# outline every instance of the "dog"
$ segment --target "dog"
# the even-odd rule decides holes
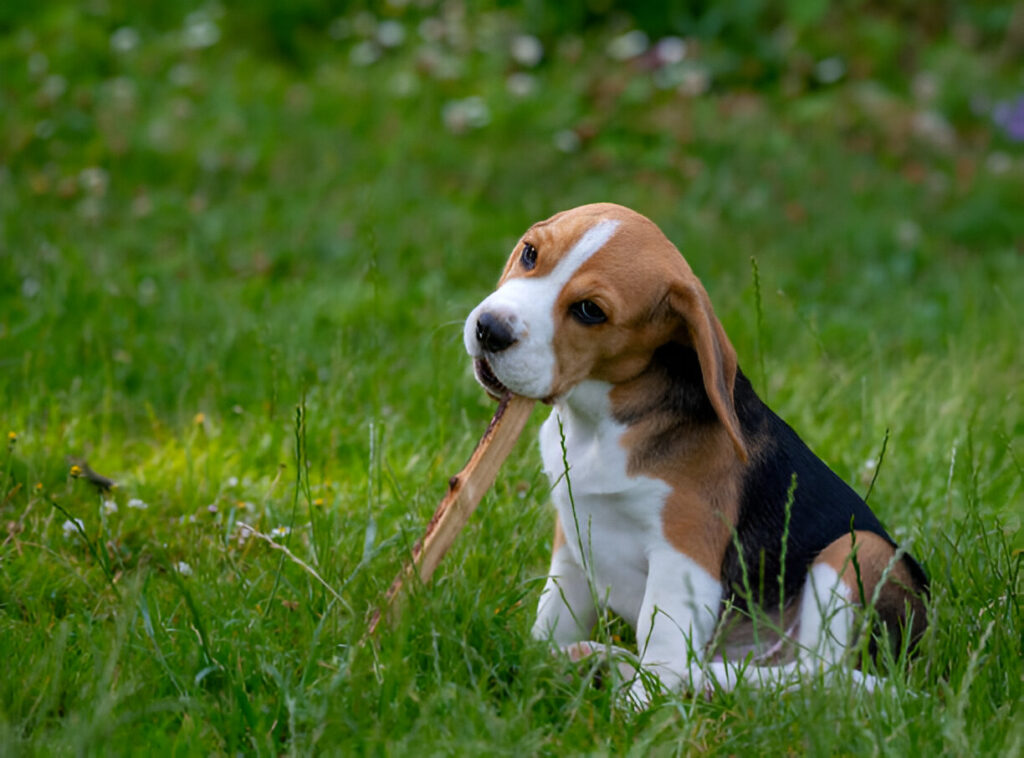
[[[908,633],[912,643],[925,631],[927,578],[919,563],[898,548],[866,503],[813,453],[795,432],[762,402],[738,366],[737,357],[704,288],[680,253],[651,220],[623,206],[603,202],[574,208],[533,225],[516,244],[494,291],[470,312],[463,336],[478,382],[495,399],[510,391],[554,406],[540,430],[540,448],[557,515],[550,571],[539,600],[532,636],[549,641],[575,659],[608,648],[588,639],[602,609],[609,608],[635,629],[641,675],[633,679],[628,695],[641,706],[659,689],[709,692],[746,680],[757,684],[789,682],[810,671],[834,672],[857,635],[856,606],[873,605],[891,643]],[[852,669],[858,680],[872,686],[874,678]]]

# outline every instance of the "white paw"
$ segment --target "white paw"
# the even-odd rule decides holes
[[[716,680],[700,671],[696,671],[684,676],[674,672],[662,672],[660,677],[650,670],[644,670],[643,674],[639,673],[630,684],[627,695],[630,704],[637,710],[647,709],[657,693],[674,693],[688,699],[700,698],[711,701],[716,691]]]
[[[594,641],[580,641],[556,648],[553,652],[566,655],[571,662],[578,663],[596,656],[599,663],[609,668],[614,666],[617,673],[617,683],[629,683],[639,681],[637,660],[634,654],[623,648]]]
[[[561,652],[568,656],[571,661],[576,663],[602,650],[605,647],[599,643],[588,641],[581,641],[558,647],[555,652]]]
[[[562,646],[557,650],[568,656],[572,662],[579,662],[593,655],[600,655],[605,662],[614,663],[626,678],[632,678],[636,670],[635,657],[631,652],[623,648],[594,641],[581,641]]]
[[[630,684],[628,688],[625,692],[625,697],[629,706],[636,710],[645,710],[650,704],[652,696],[645,685],[643,680],[640,676],[636,676]]]

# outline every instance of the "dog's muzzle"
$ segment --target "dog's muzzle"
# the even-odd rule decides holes
[[[474,361],[474,372],[478,381],[492,397],[499,398],[507,392],[533,398],[545,397],[550,393],[554,364],[554,354],[551,348],[548,308],[538,306],[538,297],[531,297],[533,290],[520,280],[514,279],[486,299],[471,312],[463,326],[463,340],[468,354]]]

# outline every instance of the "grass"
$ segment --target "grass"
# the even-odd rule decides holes
[[[50,3],[0,26],[0,429],[16,434],[0,452],[0,657],[0,751],[6,755],[66,753],[599,753],[1020,755],[1024,746],[1021,586],[1022,442],[1020,337],[1024,276],[1024,152],[970,101],[1011,97],[1020,75],[986,47],[935,34],[919,44],[913,69],[850,75],[832,86],[730,85],[685,98],[640,65],[613,64],[603,52],[615,29],[599,23],[579,37],[545,38],[545,61],[534,70],[509,60],[507,39],[522,23],[515,11],[480,10],[460,36],[423,46],[406,16],[407,40],[366,67],[352,63],[361,23],[294,28],[303,56],[297,62],[264,47],[256,14],[167,4],[151,12],[114,5]],[[360,645],[367,618],[492,412],[471,378],[461,345],[461,319],[493,285],[512,243],[529,223],[568,206],[611,199],[641,210],[661,225],[704,281],[745,367],[763,395],[842,476],[871,497],[872,506],[932,575],[931,626],[916,659],[888,673],[891,687],[870,695],[840,688],[768,695],[743,689],[707,701],[668,696],[641,714],[619,708],[611,694],[528,638],[553,522],[535,443],[523,440],[429,588],[415,588],[401,620],[374,648]],[[900,30],[878,10],[848,20],[849,60],[864,40],[886,40]],[[69,472],[72,455],[119,482],[108,499]],[[459,126],[457,117],[471,95],[483,99],[487,124]],[[529,73],[531,94],[509,95],[506,75]],[[242,527],[243,523],[289,549],[309,570]],[[835,24],[817,38],[844,45]],[[924,74],[938,91],[915,95]]]

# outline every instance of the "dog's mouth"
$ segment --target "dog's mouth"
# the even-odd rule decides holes
[[[474,372],[478,380],[487,392],[495,399],[501,399],[509,390],[495,375],[489,363],[483,358],[476,358],[474,362]]]
[[[505,385],[497,378],[488,362],[483,358],[476,358],[474,361],[474,372],[477,379],[491,397],[496,400],[500,400],[508,393],[516,394]],[[541,402],[548,405],[552,405],[558,398],[554,395],[538,398]]]

